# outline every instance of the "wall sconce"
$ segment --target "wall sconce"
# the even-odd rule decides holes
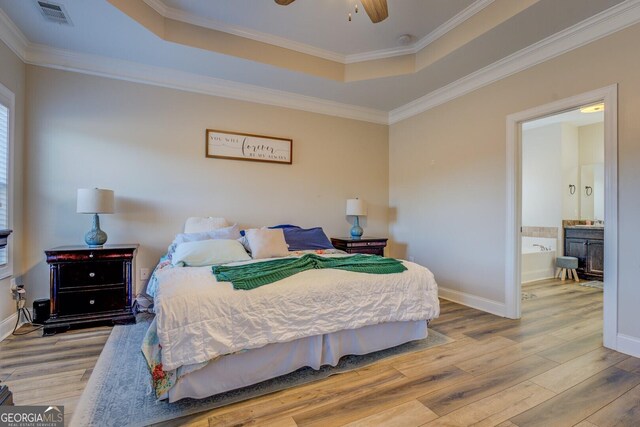
[[[585,193],[587,197],[592,195],[593,191],[593,188],[590,186],[585,186]]]
[[[576,186],[571,184],[569,186],[569,191],[570,195],[574,195],[576,191]]]

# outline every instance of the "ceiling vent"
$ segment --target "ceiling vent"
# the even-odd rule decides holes
[[[47,1],[38,0],[37,3],[39,9],[41,13],[46,20],[60,24],[67,25],[73,25],[64,7],[65,6]]]

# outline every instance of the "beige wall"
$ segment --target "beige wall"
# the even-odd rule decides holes
[[[366,199],[370,213],[364,222],[365,234],[386,234],[388,225],[388,135],[387,126],[173,90],[32,66],[27,66],[27,98],[29,126],[27,154],[27,186],[26,219],[28,227],[25,263],[28,281],[36,297],[48,297],[48,273],[43,251],[53,246],[83,243],[83,236],[90,226],[90,216],[75,214],[76,188],[96,186],[113,189],[116,195],[117,214],[101,216],[102,227],[109,235],[109,243],[139,242],[138,267],[153,267],[175,234],[180,231],[186,217],[194,215],[223,216],[244,226],[256,226],[291,223],[307,226],[323,226],[329,236],[346,235],[351,227],[345,216],[346,199],[357,196]],[[270,164],[205,158],[205,132],[207,128],[219,129],[293,138],[293,165]]]
[[[640,24],[627,29],[507,78],[392,126],[390,130],[390,208],[393,213],[390,229],[394,241],[393,255],[406,253],[433,270],[441,287],[504,303],[506,192],[506,115],[613,84],[619,83],[619,333],[640,339],[640,315],[637,308],[640,297],[638,252],[640,199],[640,128],[638,120],[640,116],[640,57],[637,53],[637,42],[640,38]]]
[[[600,122],[585,126],[578,127],[579,137],[579,143],[580,147],[579,152],[579,166],[591,164],[604,164],[604,122]]]
[[[13,221],[13,270],[15,276],[19,276],[23,270],[23,242],[24,230],[23,215],[24,173],[23,162],[24,140],[24,126],[25,64],[0,40],[0,82],[15,94],[15,112],[13,180],[14,184],[14,202],[12,207]],[[0,323],[15,312],[15,302],[9,297],[10,280],[8,278],[0,281]]]

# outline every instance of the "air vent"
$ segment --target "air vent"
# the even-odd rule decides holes
[[[67,25],[72,25],[72,24],[65,9],[62,5],[46,1],[42,1],[38,0],[37,4],[43,16],[46,20],[60,24]]]

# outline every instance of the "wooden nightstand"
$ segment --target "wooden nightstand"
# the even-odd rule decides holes
[[[51,317],[45,322],[44,335],[50,335],[72,328],[95,325],[99,323],[135,323],[135,316],[132,310],[132,302],[133,264],[138,247],[137,243],[125,245],[106,245],[101,248],[91,248],[87,246],[64,246],[45,251],[50,270]]]
[[[366,237],[358,239],[354,239],[350,237],[342,237],[340,238],[331,238],[331,242],[334,247],[349,253],[375,254],[374,255],[384,256],[384,249],[386,246],[388,239],[386,238],[370,237]]]

